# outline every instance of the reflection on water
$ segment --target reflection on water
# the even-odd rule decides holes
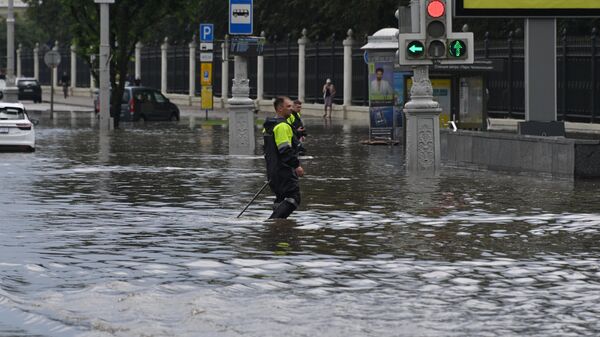
[[[265,181],[262,156],[228,156],[227,126],[192,125],[188,122],[129,125],[102,141],[86,121],[43,121],[38,129],[38,150],[35,154],[0,153],[0,336],[266,336],[284,334],[292,336],[564,336],[597,335],[600,331],[598,245],[600,222],[598,181],[567,182],[447,169],[438,177],[426,179],[405,177],[402,147],[359,145],[359,140],[368,134],[365,128],[354,125],[328,124],[310,119],[309,158],[303,164],[308,174],[301,182],[303,205],[288,221],[267,221],[273,198],[265,191],[239,220],[236,216]]]

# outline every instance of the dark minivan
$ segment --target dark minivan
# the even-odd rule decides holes
[[[42,103],[42,93],[41,86],[37,79],[33,78],[17,78],[16,82],[18,89],[18,100],[31,100],[35,103]]]
[[[180,117],[180,112],[178,107],[162,94],[159,90],[147,87],[127,86],[124,90],[123,96],[121,102],[121,110],[120,121],[135,121],[142,120],[146,121],[159,120],[167,120],[178,121]],[[96,94],[94,103],[96,112],[99,112],[99,100]]]

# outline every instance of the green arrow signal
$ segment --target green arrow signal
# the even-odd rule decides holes
[[[460,56],[461,55],[461,51],[463,47],[459,41],[456,41],[453,46],[453,48],[455,51],[456,56]]]
[[[417,46],[418,45],[413,45],[409,47],[409,51],[413,52],[411,53],[423,52],[423,47]]]
[[[466,44],[461,40],[455,40],[448,46],[450,46],[449,50],[451,55],[455,57],[462,57],[465,53],[464,49],[466,49]]]
[[[409,42],[406,48],[406,55],[412,58],[418,58],[422,56],[424,52],[424,46],[422,42],[417,40],[416,40]]]

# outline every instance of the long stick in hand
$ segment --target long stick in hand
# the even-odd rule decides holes
[[[240,213],[237,217],[238,219],[245,211],[253,202],[258,196],[266,187],[269,183],[269,181],[268,180],[254,196],[250,201]]]

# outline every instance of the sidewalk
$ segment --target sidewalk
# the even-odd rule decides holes
[[[68,99],[64,99],[61,92],[58,96],[55,91],[53,109],[55,113],[93,113],[93,103],[91,98],[81,97],[69,97]],[[49,112],[51,107],[50,100],[50,93],[46,94],[44,90],[42,97],[42,103],[34,103],[31,101],[22,101],[23,104],[26,110],[31,113],[45,113]]]
[[[76,113],[83,112],[89,113],[94,111],[94,102],[92,97],[83,95],[79,93],[75,95],[69,96],[65,99],[62,92],[58,93],[55,90],[54,101],[54,111],[61,113],[68,113],[72,112]],[[181,100],[171,98],[171,101],[179,107],[181,117],[187,117],[192,116],[204,118],[207,114],[206,110],[201,109],[199,104],[194,104],[190,106],[189,103],[179,101]],[[29,101],[24,102],[25,107],[28,111],[42,113],[50,110],[50,99],[51,97],[49,89],[44,88],[42,98],[42,103],[36,104]],[[221,108],[207,111],[209,119],[228,119],[228,110]],[[265,112],[258,112],[259,118],[263,118],[268,114]]]
[[[61,92],[55,91],[54,102],[54,110],[58,112],[92,112],[94,108],[93,99],[91,96],[80,93],[64,98]],[[182,117],[186,117],[193,116],[203,118],[207,115],[206,111],[200,108],[200,104],[195,102],[191,105],[183,99],[178,99],[178,97],[169,97],[178,106]],[[600,135],[600,124],[582,123],[577,123],[567,122],[565,125],[567,133],[577,133],[595,135]],[[491,118],[488,130],[495,131],[516,132],[518,127],[517,124],[522,120],[510,119],[503,119]],[[49,88],[43,88],[43,103],[37,104],[27,101],[24,104],[28,111],[39,112],[49,111],[50,107],[50,92]],[[303,115],[313,117],[322,115],[322,105],[318,104],[304,104]],[[208,119],[228,119],[228,110],[216,104],[219,108],[208,111]],[[262,100],[259,105],[261,111],[256,114],[260,118],[264,118],[272,114],[272,107],[271,102],[267,100]],[[334,107],[334,119],[348,119],[347,114],[341,106],[338,105]],[[357,120],[364,120],[365,125],[368,125],[368,107],[357,107],[361,109],[360,113],[365,115]]]

